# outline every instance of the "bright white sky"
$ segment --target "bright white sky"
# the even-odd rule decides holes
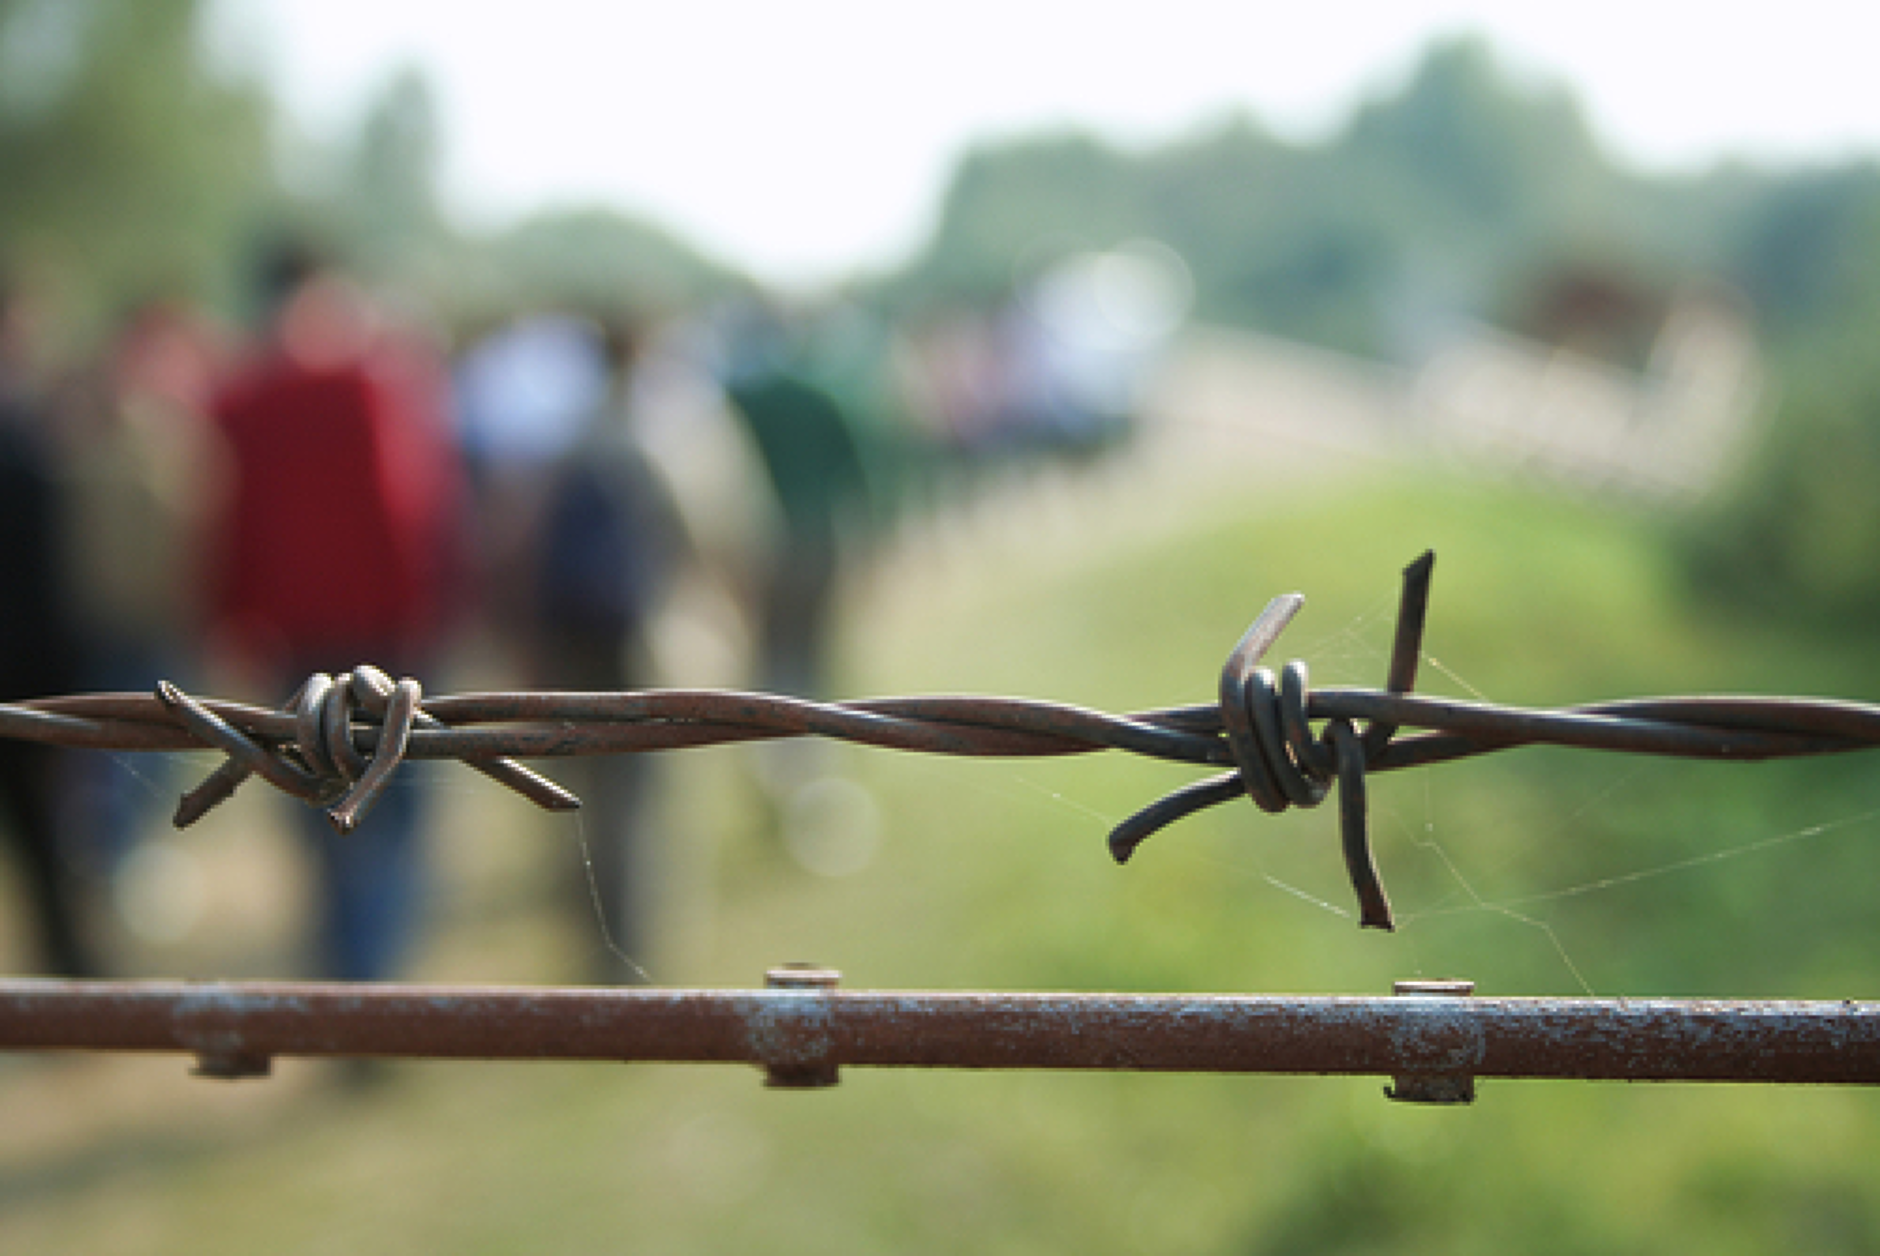
[[[1472,30],[1486,35],[1514,70],[1569,84],[1617,155],[1638,165],[1693,168],[1728,153],[1787,163],[1880,152],[1880,92],[1873,67],[1880,10],[1846,0],[1791,0],[1780,6],[1633,0],[1172,0],[1104,5],[1077,0],[456,0],[216,0],[231,41],[268,70],[294,118],[315,138],[342,134],[395,66],[415,62],[431,74],[444,116],[448,197],[468,223],[492,225],[547,203],[603,202],[648,215],[722,258],[783,282],[807,282],[902,259],[922,242],[953,161],[972,140],[1074,120],[1129,143],[1166,139],[1237,107],[1288,138],[1312,140],[1335,128],[1361,99],[1397,84],[1433,38]]]

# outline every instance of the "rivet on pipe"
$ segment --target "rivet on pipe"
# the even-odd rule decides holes
[[[781,1089],[813,1089],[830,1087],[839,1083],[838,1066],[831,1056],[831,1044],[828,1032],[828,1010],[826,1004],[813,1012],[808,1008],[786,1014],[775,1008],[765,1009],[754,1032],[766,1070],[766,1086]],[[840,971],[804,963],[793,963],[766,971],[765,986],[771,991],[789,992],[806,999],[833,992],[840,982]]]
[[[1468,1066],[1479,1061],[1482,1049],[1480,1027],[1465,1016],[1447,1015],[1432,1007],[1432,1015],[1408,1020],[1396,1031],[1398,1052],[1416,1063],[1415,1070],[1397,1074],[1383,1092],[1393,1101],[1434,1105],[1463,1105],[1475,1100],[1475,1075]],[[1407,980],[1394,982],[1393,994],[1400,997],[1425,1000],[1466,999],[1474,994],[1474,982],[1466,980]]]

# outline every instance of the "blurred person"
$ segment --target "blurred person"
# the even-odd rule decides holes
[[[631,392],[636,436],[668,485],[687,549],[656,627],[657,666],[666,683],[723,688],[748,684],[754,634],[750,597],[777,514],[761,460],[741,419],[733,411],[718,382],[715,337],[708,319],[684,317],[644,327],[636,356]]]
[[[803,330],[774,310],[754,308],[732,318],[723,385],[734,412],[742,419],[768,476],[782,520],[773,540],[759,595],[758,683],[764,690],[803,697],[825,697],[830,635],[846,530],[866,505],[866,481],[862,455],[850,417],[832,393],[814,380],[804,353]]]
[[[652,682],[653,625],[686,544],[671,488],[642,440],[635,391],[635,332],[618,321],[600,329],[609,386],[582,431],[551,470],[534,540],[532,641],[537,679],[548,688],[581,691],[618,691],[645,687]],[[585,757],[566,766],[568,782],[582,798],[587,875],[579,887],[582,909],[597,908],[613,945],[633,957],[645,947],[646,833],[654,759],[646,754]]]
[[[1116,449],[1131,437],[1150,379],[1187,315],[1193,285],[1185,263],[1172,249],[1154,240],[1133,240],[1103,252],[1073,254],[1058,261],[1018,291],[998,318],[1006,365],[1005,395],[1014,434],[1023,450],[1083,459]]]
[[[74,688],[76,665],[58,533],[60,514],[43,400],[34,395],[27,377],[28,317],[23,298],[0,275],[0,700],[59,695]],[[61,752],[51,746],[0,738],[0,829],[11,843],[36,917],[33,932],[41,970],[66,976],[94,976],[99,968],[83,927],[82,881],[60,835]]]
[[[159,679],[185,680],[195,671],[195,634],[200,625],[198,558],[217,489],[216,447],[206,426],[218,355],[206,326],[181,304],[153,299],[128,310],[101,358],[62,390],[58,415],[62,561],[71,594],[80,686],[86,690],[149,692]],[[134,778],[109,756],[82,755],[73,759],[72,831],[98,874],[115,872],[166,791],[151,776],[164,772],[165,757],[153,757]]]
[[[606,349],[598,326],[590,320],[559,311],[535,311],[516,316],[473,340],[457,358],[451,377],[467,479],[469,520],[480,623],[513,667],[525,666],[530,628],[528,603],[513,593],[534,583],[535,536],[552,477],[593,417],[608,404],[610,383]]]
[[[423,339],[395,332],[357,284],[302,245],[288,245],[269,255],[260,274],[268,311],[265,341],[214,400],[213,411],[229,476],[207,554],[208,609],[219,642],[274,686],[282,697],[314,671],[337,673],[367,661],[396,674],[421,674],[440,650],[454,564],[458,474],[441,363]],[[423,798],[414,775],[404,772],[352,835],[337,836],[315,808],[301,814],[317,858],[322,888],[320,956],[323,975],[342,980],[380,980],[399,972],[415,941],[424,885]]]
[[[809,324],[772,309],[753,306],[730,319],[722,385],[731,409],[741,420],[764,468],[777,507],[778,525],[767,547],[757,593],[757,685],[771,692],[807,698],[828,697],[831,642],[846,550],[868,512],[867,478],[861,441],[841,400],[817,375]],[[764,825],[799,863],[811,870],[852,869],[872,853],[874,841],[873,803],[862,788],[832,769],[830,746],[816,739],[783,739],[758,746],[756,762]],[[842,855],[832,862],[824,850],[832,838]]]

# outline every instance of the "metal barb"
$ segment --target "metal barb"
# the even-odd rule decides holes
[[[1310,689],[1305,663],[1286,663],[1278,678],[1260,662],[1304,603],[1299,593],[1275,597],[1229,654],[1212,703],[1115,715],[1058,703],[1002,697],[927,696],[826,703],[759,693],[683,689],[600,693],[506,692],[435,697],[366,665],[339,676],[313,675],[280,710],[192,697],[166,681],[152,694],[89,694],[0,704],[0,736],[82,748],[116,750],[217,749],[229,759],[180,801],[175,820],[184,827],[224,800],[252,773],[326,810],[343,832],[359,822],[403,759],[457,758],[550,810],[573,809],[580,800],[511,758],[629,753],[805,736],[827,737],[888,749],[962,756],[1023,757],[1115,751],[1227,770],[1175,791],[1121,822],[1108,837],[1116,861],[1128,861],[1148,837],[1184,816],[1243,796],[1269,812],[1320,805],[1337,786],[1342,849],[1364,927],[1391,928],[1390,907],[1372,853],[1364,800],[1368,775],[1529,745],[1742,761],[1880,748],[1880,704],[1824,699],[1722,696],[1643,698],[1562,709],[1534,710],[1413,694],[1435,556],[1427,552],[1405,568],[1394,644],[1384,689]]]

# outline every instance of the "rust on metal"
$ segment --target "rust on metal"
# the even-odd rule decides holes
[[[819,1089],[837,1085],[839,1078],[838,1061],[833,1057],[826,1005],[817,999],[838,987],[840,972],[810,964],[796,963],[767,971],[765,985],[768,990],[797,992],[799,1001],[790,1005],[792,1015],[765,1018],[753,1035],[766,1071],[766,1086],[782,1089]]]
[[[1455,1105],[1472,1103],[1475,1097],[1475,1076],[1471,1063],[1474,1042],[1465,1030],[1454,1035],[1445,1069],[1399,1074],[1385,1090],[1386,1096],[1394,1101],[1434,1105]],[[1395,983],[1394,992],[1398,997],[1421,998],[1468,998],[1474,994],[1474,982],[1461,980],[1403,980]],[[1439,1050],[1425,1052],[1432,1057],[1444,1054]]]
[[[690,690],[590,693],[512,692],[433,696],[364,665],[337,677],[315,674],[281,710],[191,697],[166,681],[155,695],[91,694],[0,704],[0,736],[114,751],[216,748],[229,758],[177,807],[177,825],[193,823],[255,773],[324,810],[342,832],[356,823],[403,758],[458,758],[546,808],[571,809],[579,800],[517,761],[519,757],[631,753],[814,735],[896,750],[971,756],[1040,756],[1112,750],[1227,770],[1176,790],[1123,821],[1108,835],[1111,856],[1126,862],[1150,835],[1183,817],[1234,798],[1249,798],[1267,812],[1318,805],[1337,786],[1342,852],[1365,927],[1392,928],[1389,900],[1372,854],[1365,800],[1367,774],[1439,763],[1514,747],[1547,744],[1613,752],[1740,760],[1847,752],[1880,747],[1880,704],[1824,699],[1722,696],[1643,698],[1546,711],[1413,694],[1434,562],[1427,552],[1405,569],[1390,665],[1384,689],[1310,689],[1305,663],[1289,662],[1277,677],[1260,662],[1304,602],[1298,593],[1275,598],[1230,653],[1210,704],[1113,715],[1059,703],[1000,697],[901,697],[825,703],[767,694]]]
[[[758,990],[627,988],[521,988],[261,983],[112,982],[11,979],[0,981],[0,1050],[187,1053],[207,1076],[260,1076],[277,1056],[743,1063],[759,1067],[775,1084],[831,1085],[843,1066],[1359,1075],[1420,1079],[1553,1078],[1864,1084],[1880,1083],[1880,1003],[1465,997],[1411,993],[1380,997],[871,992],[839,989],[828,972]]]

